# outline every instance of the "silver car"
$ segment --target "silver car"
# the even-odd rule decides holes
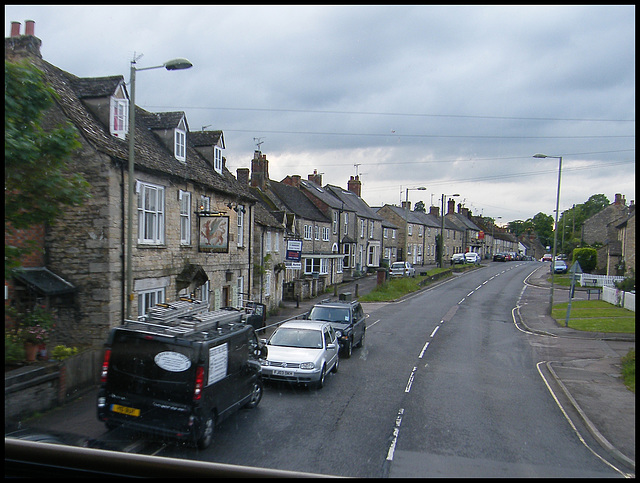
[[[279,326],[269,339],[267,343],[268,353],[266,360],[261,360],[263,379],[299,383],[312,384],[319,388],[324,386],[325,378],[328,371],[337,373],[339,364],[339,346],[335,332],[329,323],[303,320],[295,320],[286,322]]]
[[[414,277],[416,276],[415,272],[415,268],[412,267],[411,263],[407,262],[393,262],[390,268],[390,277]]]

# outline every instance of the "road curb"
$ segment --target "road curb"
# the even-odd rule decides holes
[[[616,448],[602,435],[591,421],[559,377],[552,366],[554,362],[546,362],[546,366],[556,382],[560,386],[564,393],[580,416],[591,434],[608,453],[620,462],[630,467],[635,471],[635,462],[623,454]]]

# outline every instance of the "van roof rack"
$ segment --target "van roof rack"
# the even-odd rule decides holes
[[[177,302],[159,304],[149,309],[147,316],[138,320],[125,320],[124,327],[132,329],[142,329],[154,334],[162,333],[162,334],[183,337],[199,333],[206,336],[221,335],[234,329],[236,325],[243,326],[242,315],[239,311],[222,310],[208,311],[207,305],[199,301],[185,298]]]

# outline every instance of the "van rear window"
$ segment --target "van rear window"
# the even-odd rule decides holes
[[[192,396],[195,377],[195,355],[192,347],[170,343],[161,339],[148,340],[139,335],[129,334],[125,332],[117,332],[111,348],[111,356],[107,381],[109,389],[115,392],[125,392],[169,401],[184,402],[189,402]]]

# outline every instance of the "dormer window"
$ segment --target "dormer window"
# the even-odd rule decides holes
[[[112,97],[110,97],[110,133],[114,136],[125,140],[128,129],[128,112],[129,102],[125,95],[122,87],[119,87]]]
[[[222,168],[223,164],[222,157],[222,150],[219,146],[214,146],[214,170],[217,172],[222,175]]]
[[[186,160],[186,127],[183,119],[178,126],[174,131],[174,148],[175,158],[180,161],[185,162]]]

